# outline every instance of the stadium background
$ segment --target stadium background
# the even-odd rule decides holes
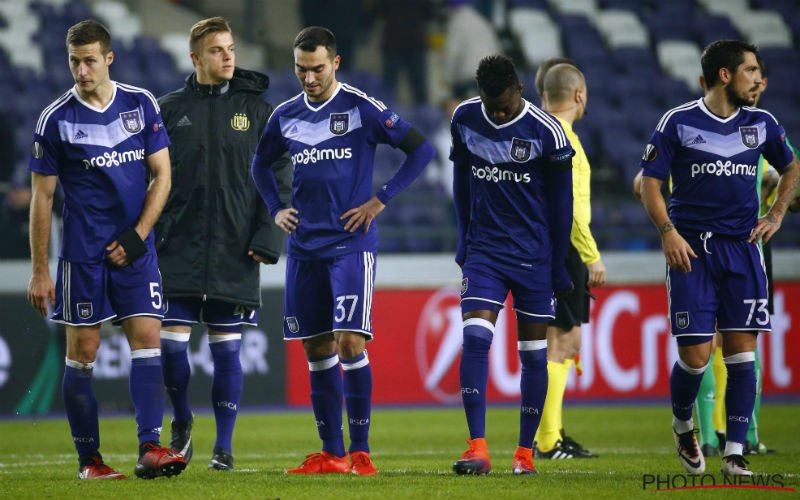
[[[576,125],[593,166],[593,229],[609,269],[610,285],[595,292],[591,323],[584,333],[583,376],[570,378],[567,401],[666,401],[668,370],[675,358],[675,346],[666,333],[666,303],[659,241],[642,208],[628,193],[641,151],[661,112],[698,96],[699,54],[706,43],[724,37],[747,39],[761,46],[771,80],[762,105],[774,112],[795,141],[800,142],[800,87],[795,86],[800,73],[800,2],[793,0],[506,0],[474,0],[473,5],[492,24],[505,51],[517,60],[529,100],[539,101],[532,93],[535,67],[545,56],[564,55],[573,58],[586,74],[590,95],[588,116]],[[238,66],[265,71],[272,81],[265,98],[275,105],[300,91],[291,69],[291,41],[301,26],[301,4],[298,0],[145,1],[0,0],[0,93],[0,110],[16,131],[15,157],[1,157],[0,197],[5,210],[15,190],[24,190],[32,131],[40,110],[71,85],[63,39],[70,24],[91,16],[103,20],[112,30],[116,60],[110,71],[113,79],[146,87],[158,96],[179,87],[190,69],[186,39],[189,27],[200,18],[221,14],[231,21],[237,41]],[[460,336],[457,300],[458,269],[452,261],[455,239],[446,161],[439,160],[380,216],[380,252],[375,308],[376,340],[369,348],[375,372],[375,400],[383,404],[457,404],[457,360]],[[60,378],[63,368],[63,331],[37,316],[24,297],[31,266],[23,255],[0,260],[0,414],[26,415],[61,411]],[[351,64],[338,77],[378,97],[433,138],[448,130],[443,104],[449,93],[442,71],[450,2],[432,0],[433,13],[427,21],[427,102],[413,102],[408,81],[399,82],[394,93],[381,78],[381,34],[387,22],[353,6],[370,6],[370,1],[337,0],[357,35],[353,54],[344,54]],[[245,332],[242,357],[245,374],[244,408],[307,405],[307,369],[298,345],[284,345],[281,338],[282,265],[262,268],[263,307],[260,326]],[[776,240],[776,310],[773,335],[760,338],[765,398],[797,400],[800,395],[800,342],[798,338],[800,287],[800,216],[788,215]],[[95,385],[102,409],[130,411],[127,392],[128,348],[121,332],[107,325],[95,373]],[[503,318],[491,355],[490,398],[497,403],[517,398],[519,367],[513,347],[513,318]],[[212,366],[206,340],[199,330],[192,340],[192,400],[197,407],[206,406]],[[382,147],[376,160],[376,184],[387,178],[398,164],[398,153]],[[25,241],[24,222],[4,215],[0,241]],[[539,35],[531,46],[519,25]],[[402,29],[389,35],[403,37]]]

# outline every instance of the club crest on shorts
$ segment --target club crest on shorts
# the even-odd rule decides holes
[[[295,333],[299,332],[299,323],[296,317],[286,317],[286,321],[287,325],[288,328],[291,333]]]
[[[335,135],[343,135],[348,131],[349,127],[349,113],[331,113],[329,121],[329,131]]]
[[[84,319],[90,319],[93,315],[93,307],[92,303],[79,303],[75,306],[77,306],[77,310],[79,318]]]
[[[137,109],[120,113],[119,114],[124,130],[132,134],[140,132],[144,126],[139,107]]]
[[[675,318],[676,326],[681,329],[684,329],[688,327],[690,323],[689,314],[688,312],[677,312]]]
[[[467,292],[468,288],[468,277],[467,279],[466,277],[462,279],[460,293],[462,296]]]
[[[741,141],[746,147],[750,149],[754,149],[758,147],[759,143],[758,134],[758,127],[739,127],[739,130]]]
[[[515,138],[513,138],[511,144],[509,153],[512,160],[516,162],[525,162],[531,159],[532,147],[532,141]]]

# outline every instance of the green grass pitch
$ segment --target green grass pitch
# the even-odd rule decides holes
[[[176,478],[147,481],[77,481],[77,463],[65,419],[0,420],[0,497],[7,499],[32,498],[130,499],[157,498],[260,498],[335,498],[346,499],[441,498],[611,499],[624,498],[797,498],[798,493],[784,490],[714,489],[683,491],[656,491],[653,485],[643,490],[643,474],[680,475],[683,471],[673,451],[669,409],[666,404],[651,406],[567,406],[564,416],[568,433],[602,456],[594,460],[536,461],[539,476],[517,477],[509,472],[517,436],[518,418],[514,408],[490,408],[487,418],[487,434],[494,471],[486,477],[457,477],[450,467],[465,449],[466,425],[461,408],[423,409],[379,409],[374,412],[371,437],[372,457],[381,472],[377,477],[332,476],[286,476],[284,470],[298,465],[306,455],[320,448],[310,411],[240,414],[234,439],[235,472],[223,473],[206,470],[214,440],[213,415],[197,415],[194,434],[194,458],[185,472]],[[800,404],[764,404],[761,413],[761,438],[779,453],[749,457],[751,470],[767,475],[780,474],[785,487],[800,490]],[[132,477],[136,445],[133,416],[101,418],[101,448],[107,463]],[[721,483],[718,456],[708,460],[707,470]],[[165,418],[165,442],[168,438],[169,421]]]

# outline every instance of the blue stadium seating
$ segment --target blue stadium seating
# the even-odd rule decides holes
[[[597,0],[598,9],[630,11],[648,31],[650,43],[644,46],[610,48],[591,16],[559,13],[550,0],[508,0],[507,7],[532,7],[548,14],[560,30],[564,53],[582,68],[589,86],[588,114],[575,125],[594,170],[595,192],[594,221],[602,248],[654,248],[652,233],[639,203],[628,199],[630,181],[637,170],[641,152],[659,118],[667,110],[700,96],[700,90],[664,73],[655,54],[661,42],[677,40],[690,43],[701,49],[712,40],[743,37],[729,17],[706,11],[697,0]],[[18,161],[26,161],[32,131],[40,111],[73,83],[64,56],[64,33],[69,26],[82,19],[95,17],[89,4],[81,0],[69,1],[61,8],[43,0],[31,2],[29,10],[46,28],[33,33],[31,41],[43,51],[43,71],[15,66],[8,50],[0,45],[0,72],[7,77],[0,81],[0,93],[16,97],[0,101],[0,111],[11,116],[19,131],[17,135]],[[423,174],[410,191],[391,203],[382,215],[380,251],[427,251],[452,250],[453,236],[441,228],[452,229],[452,208],[444,186],[431,175],[427,181]],[[794,47],[765,47],[761,51],[768,70],[769,86],[761,105],[773,111],[784,126],[789,137],[800,144],[800,114],[793,112],[800,102],[800,4],[799,0],[749,0],[750,9],[779,12],[793,37]],[[111,69],[113,79],[149,88],[157,97],[180,87],[186,75],[177,70],[176,62],[155,38],[139,36],[128,46],[114,46],[117,62]],[[339,79],[379,98],[430,137],[447,122],[442,110],[434,104],[408,107],[398,104],[377,72],[356,70],[338,73]],[[301,91],[293,71],[283,68],[267,71],[271,84],[264,97],[276,106]],[[375,189],[392,176],[404,158],[403,153],[380,145],[375,158]],[[539,103],[533,83],[533,67],[521,67],[525,98]],[[800,228],[799,217],[788,217],[786,227]],[[0,31],[15,20],[0,19]],[[785,236],[779,244],[793,239]],[[615,193],[623,199],[607,197]],[[621,224],[626,230],[614,229]]]

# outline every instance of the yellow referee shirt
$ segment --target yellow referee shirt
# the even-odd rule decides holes
[[[580,140],[573,130],[571,124],[557,116],[575,152],[573,159],[573,196],[574,200],[573,215],[573,223],[571,231],[571,243],[577,250],[582,261],[587,265],[597,262],[601,257],[594,238],[590,230],[591,214],[591,207],[590,203],[591,193],[590,183],[591,175],[591,168]]]

